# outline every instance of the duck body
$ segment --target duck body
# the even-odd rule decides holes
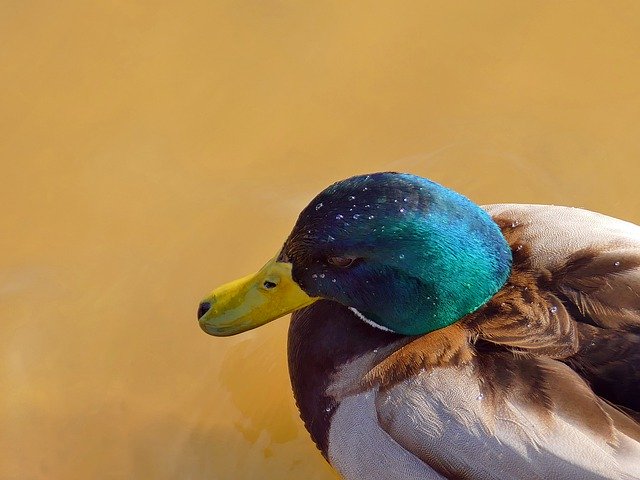
[[[640,479],[640,226],[581,209],[555,206],[505,204],[484,206],[473,221],[460,227],[447,224],[465,220],[464,210],[418,208],[415,215],[433,218],[452,211],[448,221],[427,227],[401,225],[392,232],[393,245],[379,234],[381,223],[358,243],[357,232],[340,222],[337,229],[322,230],[327,226],[303,212],[277,259],[293,264],[291,278],[314,299],[292,314],[288,344],[289,368],[294,395],[306,428],[325,458],[346,480],[455,479]],[[414,198],[414,205],[433,204],[439,193],[412,179],[395,198],[364,177],[362,181],[387,203]],[[332,203],[320,195],[307,208],[316,212]],[[410,310],[408,292],[420,299]],[[415,231],[427,239],[418,247]],[[412,315],[420,317],[425,325],[411,322]],[[452,310],[465,312],[447,321]],[[454,241],[448,243],[444,235],[453,231]],[[472,270],[473,275],[459,274],[456,269]],[[397,255],[413,264],[405,268]],[[332,209],[327,217],[343,216]],[[389,307],[379,305],[382,301],[395,304]],[[455,294],[457,281],[461,300]]]

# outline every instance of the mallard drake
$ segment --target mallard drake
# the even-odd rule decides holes
[[[257,273],[218,288],[203,300],[198,311],[199,326],[208,334],[224,337],[252,329],[293,311],[288,342],[290,379],[303,422],[324,457],[347,480],[460,478],[487,479],[565,479],[640,478],[640,226],[582,209],[557,206],[506,204],[477,206],[465,197],[434,182],[410,174],[378,173],[345,179],[323,190],[302,212],[280,252]]]

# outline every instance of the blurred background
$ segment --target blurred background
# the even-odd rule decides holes
[[[256,270],[278,250],[301,209],[319,191],[334,181],[359,173],[392,169],[426,176],[462,192],[478,203],[515,202],[575,205],[640,223],[640,2],[434,1],[375,2],[219,1],[4,1],[0,1],[0,390],[0,479],[336,479],[304,431],[292,398],[286,366],[287,318],[231,339],[207,337],[197,326],[196,311],[200,298],[221,283]]]

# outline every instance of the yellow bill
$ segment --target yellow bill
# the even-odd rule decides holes
[[[318,299],[307,295],[292,278],[291,263],[277,262],[275,257],[256,273],[226,284],[216,289],[202,301],[198,314],[200,326],[206,333],[217,336],[231,336],[258,327],[291,312],[309,305]]]

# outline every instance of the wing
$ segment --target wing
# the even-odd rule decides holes
[[[487,338],[503,338],[504,342],[530,352],[547,346],[543,353],[562,359],[584,377],[598,395],[626,409],[637,418],[640,411],[640,226],[582,209],[554,206],[526,205],[491,205],[484,207],[502,227],[506,237],[512,242],[515,255],[524,254],[527,258],[521,260],[537,279],[532,288],[540,292],[539,310],[521,321],[541,326],[537,335],[515,329],[513,317],[511,323],[502,321],[496,316],[494,320],[494,331],[488,333]],[[523,346],[518,344],[518,339],[530,343]]]
[[[508,352],[477,356],[474,361],[458,367],[438,367],[379,391],[376,400],[378,423],[397,443],[447,478],[476,479],[604,479],[640,478],[640,429],[637,424],[611,406],[599,400],[577,374],[563,363],[547,358],[520,358]],[[527,394],[533,390],[546,396],[552,410],[540,409],[537,404],[528,402]]]
[[[640,332],[640,226],[583,209],[557,206],[501,204],[482,207],[504,228],[507,237],[517,231],[520,244],[528,246],[530,267],[537,271],[549,271],[554,277],[553,289],[580,311],[583,320],[594,324],[600,327]]]

